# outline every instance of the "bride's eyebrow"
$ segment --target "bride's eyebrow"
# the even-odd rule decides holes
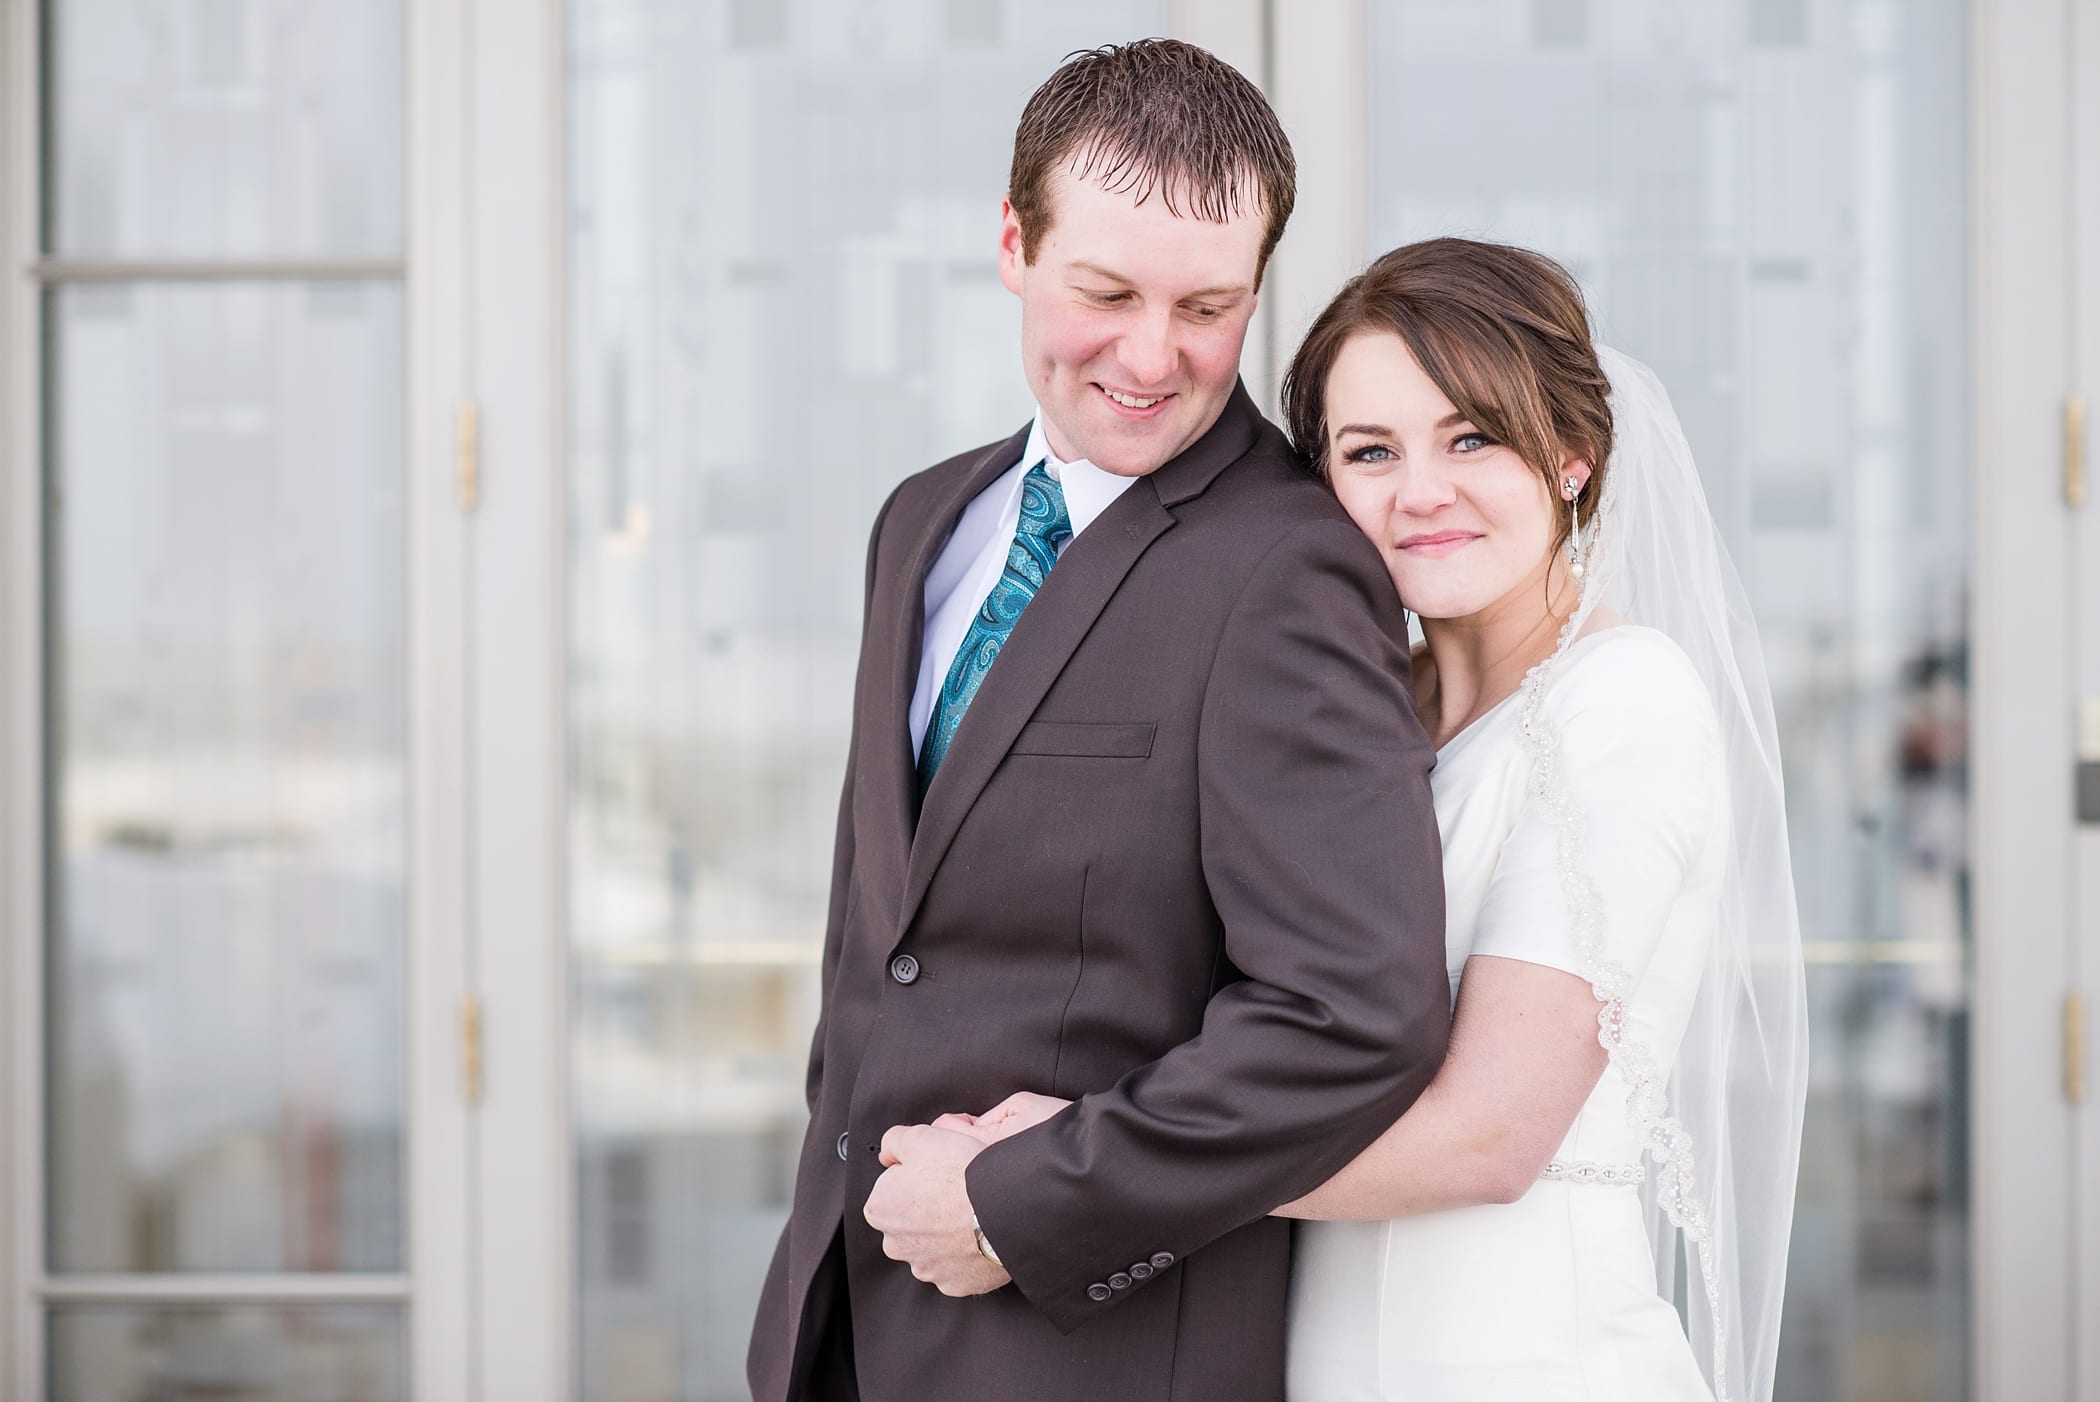
[[[1338,439],[1351,433],[1374,437],[1395,437],[1394,430],[1387,426],[1376,424],[1353,423],[1342,425],[1334,430],[1333,436]],[[1441,419],[1436,427],[1439,431],[1471,423],[1470,419],[1462,412],[1455,412]]]

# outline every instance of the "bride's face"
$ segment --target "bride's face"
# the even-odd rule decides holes
[[[1544,608],[1546,575],[1552,566],[1560,503],[1537,471],[1510,448],[1490,439],[1461,415],[1395,334],[1366,332],[1349,339],[1337,357],[1326,384],[1327,457],[1332,488],[1359,528],[1380,548],[1403,603],[1426,620],[1464,619],[1507,605],[1538,612]],[[1568,468],[1586,481],[1588,468],[1577,461]]]

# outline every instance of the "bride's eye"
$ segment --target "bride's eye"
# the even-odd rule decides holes
[[[1470,453],[1482,451],[1499,445],[1485,434],[1474,432],[1461,435],[1453,441],[1452,450],[1461,453]]]
[[[1350,450],[1343,455],[1346,462],[1364,464],[1381,463],[1392,459],[1393,455],[1389,449],[1380,444],[1366,444]]]

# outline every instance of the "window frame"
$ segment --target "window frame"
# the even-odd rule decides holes
[[[2076,32],[2068,0],[1971,0],[1970,195],[1973,576],[1972,849],[1975,855],[1974,1036],[1970,1066],[1972,1394],[1977,1397],[2074,1397],[2078,1372],[2096,1367],[2092,1335],[2081,1338],[2072,1295],[2080,1270],[2077,1234],[2065,1228],[2079,1193],[2074,1171],[2078,1120],[2094,1121],[2094,1108],[2069,1106],[2064,1085],[2063,999],[2075,986],[2077,834],[2070,825],[2068,704],[2074,694],[2072,577],[2075,533],[2060,487],[2062,397],[2069,389],[2072,308],[2063,294],[2078,257],[2072,231],[2070,41]],[[2046,482],[1999,475],[1997,464],[2028,464]]]
[[[40,302],[24,274],[37,245],[41,193],[37,179],[39,11],[34,4],[14,4],[0,22],[0,224],[0,414],[0,612],[0,675],[10,679],[0,691],[0,1011],[0,1122],[6,1126],[9,1151],[0,1155],[0,1291],[5,1313],[0,1329],[0,1386],[26,1399],[38,1396],[42,1386],[41,1314],[30,1286],[39,1270],[41,1144],[36,1079],[42,1034],[41,959],[42,898],[40,813],[43,778],[41,731],[42,668],[38,645],[42,563],[39,518],[41,441]]]
[[[338,277],[391,279],[407,295],[407,258],[252,257],[68,259],[44,256],[46,0],[7,5],[0,32],[0,305],[0,545],[0,677],[0,889],[0,1112],[8,1133],[0,1165],[0,1392],[39,1402],[48,1394],[47,1323],[52,1308],[75,1303],[212,1304],[379,1303],[399,1307],[410,1350],[410,1392],[422,1396],[414,1347],[423,1334],[412,1277],[419,1259],[413,1232],[427,1214],[417,1210],[413,1156],[419,1148],[413,1084],[422,1077],[412,1061],[404,1103],[402,1189],[408,1211],[403,1268],[396,1273],[72,1273],[56,1279],[46,1263],[46,971],[48,854],[45,843],[51,753],[47,744],[46,571],[48,293],[81,281],[280,281]],[[419,948],[412,911],[402,976],[414,982],[412,963]],[[405,21],[427,6],[424,0],[403,0]],[[410,852],[411,882],[422,867],[422,853]]]

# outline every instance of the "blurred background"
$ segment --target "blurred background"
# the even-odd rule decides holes
[[[1604,338],[1652,364],[1671,388],[1762,625],[1784,744],[1815,1046],[1778,1395],[1789,1402],[2100,1399],[2100,1129],[2083,1094],[2080,975],[2099,967],[2100,535],[2079,488],[2082,405],[2100,350],[2100,2],[2081,0],[504,0],[4,0],[0,308],[0,665],[0,1094],[5,1112],[0,1396],[25,1402],[735,1400],[757,1285],[789,1201],[872,512],[902,475],[1020,426],[1031,411],[994,247],[1013,124],[1026,95],[1072,49],[1159,33],[1208,44],[1264,85],[1296,141],[1305,180],[1245,361],[1264,403],[1309,314],[1370,255],[1434,233],[1498,237],[1559,256],[1585,285]]]

